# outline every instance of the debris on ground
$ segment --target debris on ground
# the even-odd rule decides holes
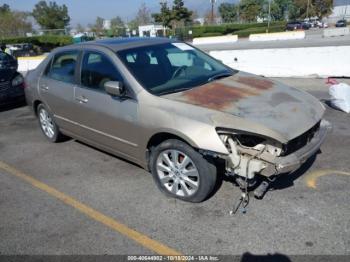
[[[331,96],[330,101],[330,105],[335,108],[347,113],[350,113],[350,87],[348,84],[342,83],[338,83],[340,84],[335,84],[329,87],[329,95]]]

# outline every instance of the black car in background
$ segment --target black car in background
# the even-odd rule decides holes
[[[15,57],[24,57],[35,56],[36,54],[35,50],[33,45],[29,43],[24,43],[20,44],[13,44],[12,46],[12,50],[11,54]]]
[[[347,25],[347,21],[344,19],[340,20],[338,20],[335,25],[337,27],[346,27]]]
[[[305,22],[295,21],[291,21],[293,22],[288,22],[286,26],[286,30],[288,31],[299,30],[306,30],[310,29],[311,25],[309,23]]]
[[[0,106],[10,105],[13,104],[23,102],[25,101],[24,92],[24,79],[22,75],[17,72],[18,64],[17,60],[12,56],[4,52],[0,52]]]

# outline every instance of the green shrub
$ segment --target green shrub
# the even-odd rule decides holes
[[[51,49],[56,47],[68,45],[73,43],[73,41],[72,37],[68,36],[52,35],[41,35],[43,36],[24,37],[6,38],[0,39],[0,42],[3,42],[7,44],[11,44],[28,43],[38,46],[44,50],[46,50]]]
[[[218,36],[222,36],[223,34],[222,33],[208,32],[209,33],[205,33],[201,36],[204,37],[209,37]]]
[[[209,36],[217,36],[231,34],[235,34],[239,33],[245,36],[247,33],[245,32],[265,32],[267,27],[267,23],[266,22],[262,23],[255,23],[237,24],[233,24],[211,25],[197,26],[190,28],[186,28],[186,30],[182,32],[182,36],[186,35],[186,31],[192,30],[192,38],[200,37]],[[271,32],[276,32],[276,30],[284,30],[286,22],[282,21],[276,22],[271,22],[270,26]]]
[[[267,27],[258,27],[254,28],[250,28],[234,32],[239,36],[237,37],[249,37],[250,34],[253,34],[266,33],[266,31]],[[285,26],[283,25],[284,26],[278,25],[274,25],[276,26],[270,26],[269,31],[270,33],[275,32],[281,32],[285,30]]]

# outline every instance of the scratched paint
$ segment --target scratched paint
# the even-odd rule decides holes
[[[307,186],[310,188],[316,189],[317,188],[316,183],[318,178],[323,176],[330,175],[343,175],[350,176],[350,172],[340,171],[328,169],[324,169],[326,170],[316,170],[311,172],[305,176],[305,181]]]
[[[189,103],[196,105],[204,106],[208,108],[220,110],[231,107],[233,104],[243,98],[251,96],[255,96],[259,93],[252,90],[240,88],[229,86],[225,84],[217,82],[218,83],[212,83],[207,85],[200,88],[196,88],[184,93],[184,95]]]
[[[258,78],[249,76],[250,77],[238,77],[238,79],[236,81],[242,84],[244,84],[257,89],[262,90],[267,90],[273,87],[274,83],[270,80],[262,78]]]

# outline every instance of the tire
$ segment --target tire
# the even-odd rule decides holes
[[[41,104],[40,104],[37,109],[38,120],[39,124],[41,130],[44,135],[50,142],[55,143],[59,142],[63,140],[64,136],[59,130],[59,128],[55,122],[54,123],[54,119],[52,115],[46,107],[45,105]]]
[[[174,139],[170,139],[163,142],[151,151],[150,166],[153,178],[157,186],[165,195],[183,200],[183,201],[196,203],[204,201],[211,193],[216,185],[217,175],[217,170],[215,164],[208,159],[206,159],[189,145],[179,140]],[[176,159],[178,161],[171,162]]]

